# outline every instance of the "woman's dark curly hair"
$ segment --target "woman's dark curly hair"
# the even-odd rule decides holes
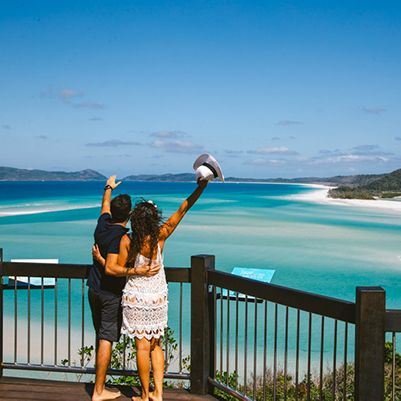
[[[144,245],[145,240],[149,240],[150,249],[151,251],[149,259],[149,265],[150,265],[154,255],[157,251],[158,241],[161,226],[163,222],[161,212],[153,202],[143,199],[138,201],[131,213],[130,221],[132,232],[132,238],[129,251],[127,265],[130,266],[134,265],[137,256],[141,251]]]

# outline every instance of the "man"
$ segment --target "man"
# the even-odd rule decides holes
[[[105,268],[94,259],[93,266],[90,270],[87,284],[89,288],[88,295],[94,327],[96,332],[96,378],[92,401],[102,401],[114,399],[120,396],[120,392],[105,388],[106,373],[110,364],[113,342],[119,341],[122,318],[121,299],[122,291],[126,281],[126,276],[133,275],[142,275],[151,276],[159,272],[159,266],[151,266],[145,265],[134,268],[109,269]],[[111,200],[111,192],[119,186],[121,182],[116,182],[116,176],[111,176],[107,181],[104,190],[101,211],[94,234],[96,247],[104,258],[118,258],[121,238],[129,231],[126,227],[131,213],[131,199],[129,195],[120,195]]]

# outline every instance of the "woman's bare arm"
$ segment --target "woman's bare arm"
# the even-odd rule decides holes
[[[183,202],[179,208],[162,226],[160,230],[160,240],[163,241],[167,239],[174,231],[182,219],[188,211],[200,197],[207,185],[209,181],[203,180],[198,181],[198,186],[188,198]]]

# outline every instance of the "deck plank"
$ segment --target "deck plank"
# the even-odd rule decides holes
[[[89,383],[75,383],[58,381],[5,377],[0,378],[0,401],[86,401],[90,401],[93,388],[93,384]],[[174,390],[166,389],[163,398],[167,401],[215,401],[215,398],[211,396],[204,396],[194,395],[185,390]],[[116,400],[118,401],[130,401],[134,391],[129,386],[118,386],[123,395]]]

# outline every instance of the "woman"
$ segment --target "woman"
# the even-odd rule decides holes
[[[131,214],[131,224],[132,232],[131,236],[126,235],[121,239],[118,266],[132,267],[139,266],[147,262],[151,267],[154,263],[160,265],[160,271],[155,275],[150,277],[142,276],[129,276],[123,291],[122,303],[123,309],[123,323],[121,332],[135,339],[137,355],[137,365],[142,388],[141,397],[133,397],[133,401],[161,401],[164,372],[164,354],[161,342],[167,323],[167,288],[162,255],[165,242],[173,232],[187,212],[198,199],[207,185],[208,181],[200,180],[196,189],[181,205],[177,211],[164,223],[162,223],[162,216],[156,205],[149,201],[142,201],[137,203]],[[152,365],[154,381],[154,392],[149,394],[150,370],[150,359]],[[104,264],[106,260],[97,255],[98,260]]]

